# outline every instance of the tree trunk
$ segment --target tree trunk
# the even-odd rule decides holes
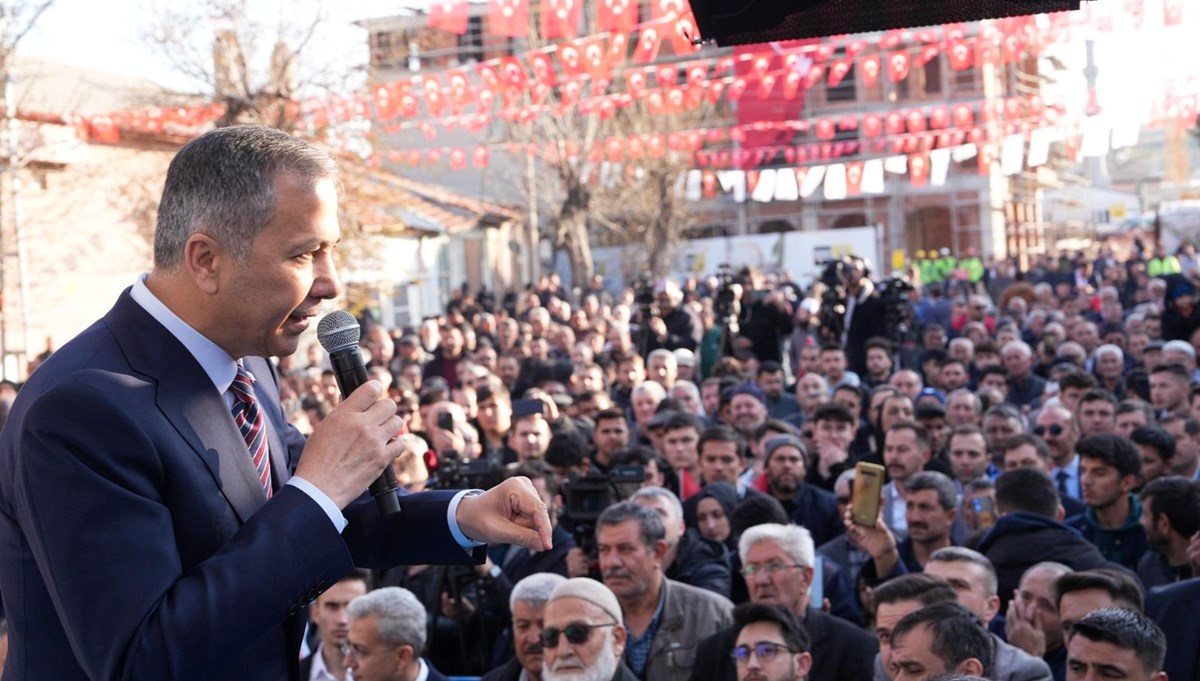
[[[660,209],[647,230],[645,239],[648,253],[647,268],[655,278],[663,277],[668,274],[671,253],[675,238],[674,227],[676,221],[674,217],[675,205],[674,187],[668,174],[656,174],[653,179],[659,198]]]
[[[574,182],[568,181],[567,195],[562,205],[556,228],[555,246],[567,252],[571,267],[571,286],[584,287],[589,283],[594,272],[594,268],[587,229],[587,219],[591,196],[590,190],[576,178]]]

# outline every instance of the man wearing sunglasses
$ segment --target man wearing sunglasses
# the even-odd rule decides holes
[[[731,653],[731,658],[737,670],[737,681],[800,681],[806,678],[812,665],[812,657],[809,652],[810,640],[807,631],[791,612],[782,606],[752,603],[746,603],[737,607],[734,612],[736,643]]]
[[[1057,404],[1045,407],[1037,414],[1032,432],[1036,436],[1044,441],[1049,448],[1051,461],[1054,467],[1051,477],[1061,497],[1069,496],[1078,499],[1082,496],[1080,485],[1080,460],[1076,453],[1076,445],[1079,440],[1079,433],[1073,413],[1065,407]]]
[[[614,593],[601,583],[588,578],[573,578],[555,587],[546,604],[543,616],[544,628],[541,633],[544,661],[542,671],[542,681],[636,681],[637,677],[622,662],[627,636],[621,607]]]

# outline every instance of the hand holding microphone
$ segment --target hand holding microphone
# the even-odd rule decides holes
[[[343,508],[360,495],[368,483],[383,516],[400,512],[396,491],[400,488],[389,463],[404,451],[404,443],[395,437],[403,431],[403,422],[396,414],[395,403],[384,396],[385,386],[369,379],[357,345],[361,331],[354,317],[343,311],[335,311],[322,319],[318,326],[318,339],[328,352],[344,400],[314,429],[295,473],[323,491],[339,508]]]

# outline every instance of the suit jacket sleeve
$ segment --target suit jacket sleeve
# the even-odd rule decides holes
[[[91,678],[207,678],[217,675],[232,655],[293,615],[352,567],[351,552],[319,506],[298,488],[285,486],[240,525],[216,510],[225,508],[219,485],[203,470],[199,453],[191,450],[162,422],[129,405],[152,405],[153,398],[134,391],[154,391],[153,385],[94,370],[48,390],[30,405],[22,430],[13,504],[57,615],[77,660]],[[446,508],[444,500],[417,501],[395,542],[418,546],[439,508],[444,529]]]

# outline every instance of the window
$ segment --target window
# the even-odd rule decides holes
[[[458,37],[459,57],[461,63],[469,63],[483,61],[484,56],[483,47],[483,16],[470,16],[468,22],[466,33]]]

